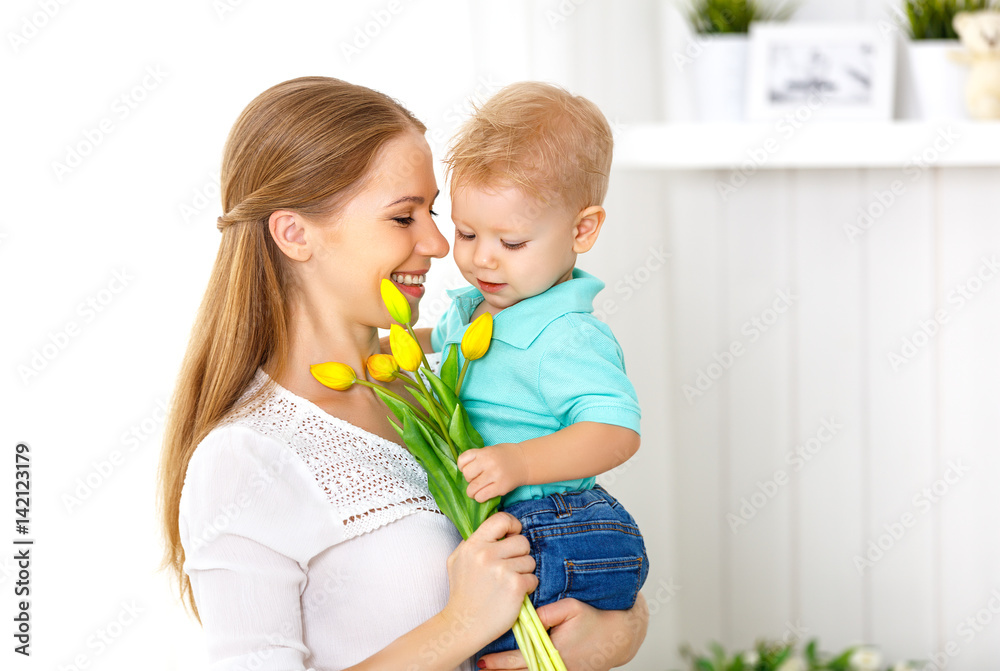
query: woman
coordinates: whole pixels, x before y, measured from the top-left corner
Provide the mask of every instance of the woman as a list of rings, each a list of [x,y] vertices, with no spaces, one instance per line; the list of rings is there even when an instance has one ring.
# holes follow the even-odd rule
[[[227,139],[222,168],[222,242],[183,365],[168,423],[161,466],[161,503],[167,547],[165,562],[180,580],[181,592],[205,628],[213,669],[436,669],[469,668],[468,657],[510,627],[524,594],[535,588],[534,565],[516,519],[500,512],[464,542],[432,501],[422,472],[397,438],[378,399],[364,387],[334,393],[311,378],[309,364],[337,360],[364,371],[366,358],[380,349],[377,328],[390,324],[378,292],[381,279],[391,278],[409,298],[415,314],[432,258],[443,258],[449,247],[431,219],[437,190],[423,124],[397,103],[377,92],[329,78],[309,77],[284,82],[259,95],[242,113]],[[628,612],[602,612],[567,599],[540,612],[570,668],[610,668],[631,658],[646,632],[645,602]],[[480,668],[524,668],[519,653],[483,657]]]

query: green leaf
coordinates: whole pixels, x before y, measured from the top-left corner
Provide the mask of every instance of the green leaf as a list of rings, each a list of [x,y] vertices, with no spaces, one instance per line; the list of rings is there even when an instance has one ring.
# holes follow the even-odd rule
[[[460,453],[470,449],[479,448],[483,447],[482,440],[480,436],[474,430],[468,422],[464,409],[460,404],[456,406],[449,425],[449,435]]]
[[[828,668],[835,671],[845,671],[848,667],[850,658],[856,649],[855,647],[850,647],[838,656],[828,663]]]
[[[392,416],[387,416],[387,419],[396,431],[404,441],[405,444],[405,438],[403,438],[404,434],[404,430],[397,422],[393,420]]]
[[[453,392],[457,384],[459,368],[458,365],[458,345],[453,343],[449,347],[448,354],[443,363],[440,370],[440,378]]]
[[[712,664],[708,659],[704,658],[699,658],[695,660],[695,668],[699,671],[716,671],[715,667]]]
[[[414,410],[410,406],[391,395],[386,391],[377,386],[372,389],[399,420],[404,420],[406,416],[414,414]]]
[[[439,401],[444,409],[447,417],[451,417],[454,412],[455,407],[459,405],[459,401],[453,390],[446,385],[439,377],[428,371],[424,371],[423,374],[437,396]]]
[[[780,651],[774,658],[772,663],[775,668],[777,668],[789,657],[792,652],[793,646],[789,645]]]
[[[458,404],[461,411],[461,417],[465,430],[469,437],[473,448],[480,448],[484,446],[484,441],[481,436],[476,430],[473,425],[467,411],[462,404]]]
[[[805,657],[810,666],[817,666],[819,662],[818,660],[816,648],[817,648],[817,640],[812,638],[808,643],[805,649]]]
[[[407,385],[406,390],[423,408],[429,417],[433,417],[433,407],[424,395],[419,390]]]
[[[719,643],[712,641],[708,646],[712,653],[717,667],[721,669],[725,667],[725,661],[726,657],[724,649]]]

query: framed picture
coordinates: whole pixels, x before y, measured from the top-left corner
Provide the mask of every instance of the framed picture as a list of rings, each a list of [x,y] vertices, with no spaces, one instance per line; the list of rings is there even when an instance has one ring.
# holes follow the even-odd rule
[[[895,34],[882,35],[875,24],[752,23],[750,27],[747,96],[747,115],[750,120],[771,120],[784,117],[791,113],[801,117],[829,120],[890,120],[893,115],[896,55]]]

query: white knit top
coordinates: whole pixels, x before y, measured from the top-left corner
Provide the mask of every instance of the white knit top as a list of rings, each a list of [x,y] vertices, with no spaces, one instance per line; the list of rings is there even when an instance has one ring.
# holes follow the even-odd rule
[[[405,448],[332,416],[278,385],[260,401],[248,407],[242,400],[233,413],[198,445],[189,463],[180,503],[180,534],[186,557],[183,570],[189,575],[206,636],[212,671],[335,670],[357,664],[440,611],[448,599],[446,559],[462,538],[429,496],[425,474]],[[270,378],[259,370],[243,398],[244,402]],[[472,670],[469,661],[460,668]]]

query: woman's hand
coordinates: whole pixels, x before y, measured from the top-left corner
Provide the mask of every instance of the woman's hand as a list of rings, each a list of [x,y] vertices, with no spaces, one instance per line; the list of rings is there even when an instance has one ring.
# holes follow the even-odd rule
[[[539,580],[534,576],[535,560],[529,555],[530,547],[527,539],[520,535],[521,524],[515,517],[501,512],[491,516],[449,556],[447,563],[450,591],[449,601],[442,614],[453,621],[467,635],[482,639],[480,648],[508,630],[517,618],[524,596],[536,589]]]
[[[624,664],[632,659],[644,639],[648,623],[648,611],[644,597],[640,593],[633,608],[627,611],[607,611],[596,609],[575,599],[565,599],[538,608],[537,612],[542,623],[547,628],[551,627],[550,636],[569,671],[604,671]],[[494,669],[527,669],[520,651],[512,651],[492,654],[481,658],[479,668]]]

